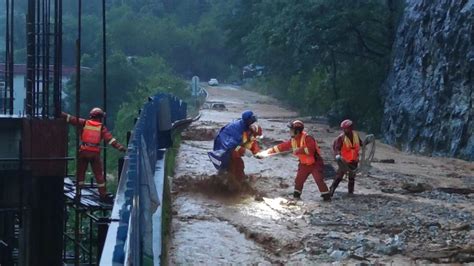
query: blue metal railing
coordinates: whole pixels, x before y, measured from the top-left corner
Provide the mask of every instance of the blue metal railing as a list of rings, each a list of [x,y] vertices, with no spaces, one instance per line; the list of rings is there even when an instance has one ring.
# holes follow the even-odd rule
[[[141,110],[132,133],[124,162],[111,217],[111,221],[101,257],[100,265],[139,265],[152,263],[156,265],[160,265],[161,249],[161,206],[165,174],[164,169],[165,152],[172,144],[171,135],[172,123],[186,118],[187,104],[170,94],[157,94],[147,102]]]

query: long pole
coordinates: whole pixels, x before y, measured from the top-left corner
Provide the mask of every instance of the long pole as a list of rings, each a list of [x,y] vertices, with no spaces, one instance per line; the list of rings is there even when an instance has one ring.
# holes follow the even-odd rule
[[[41,69],[41,50],[40,50],[42,46],[41,29],[41,2],[38,0],[36,2],[36,20],[35,31],[36,43],[35,66],[36,84],[34,88],[35,93],[35,97],[34,102],[35,102],[34,115],[35,116],[39,114],[40,102],[40,85],[41,77],[40,73]]]
[[[81,84],[81,61],[80,63],[81,57],[81,33],[82,23],[81,18],[82,0],[78,0],[78,37],[76,41],[76,98],[75,107],[76,117],[79,118],[80,116],[80,104],[81,92],[80,88]],[[76,148],[77,152],[79,148],[79,139],[80,131],[81,129],[79,125],[76,128],[76,144],[77,150]]]
[[[59,33],[58,29],[59,25],[58,16],[59,9],[58,4],[59,0],[55,0],[54,5],[54,72],[53,77],[54,75],[53,84],[53,96],[54,112],[54,116],[55,118],[59,118],[59,103],[57,97],[58,97],[59,73],[58,69],[59,65],[58,49],[59,41],[58,43]]]
[[[41,116],[44,118],[46,115],[45,110],[46,112],[46,97],[47,89],[46,87],[47,79],[46,77],[49,66],[47,65],[46,50],[48,48],[47,45],[49,37],[47,34],[46,29],[46,17],[47,19],[46,10],[46,4],[47,0],[43,0],[41,4],[42,11],[41,26],[38,27],[41,29],[42,40],[41,51],[42,58],[41,59],[41,63],[43,66],[41,72],[42,77],[41,92],[42,97],[41,100],[42,101],[41,108]]]
[[[106,46],[106,5],[105,0],[102,0],[102,37],[103,41],[102,45],[103,67],[103,104],[104,112],[107,112],[107,67]],[[104,168],[103,166],[104,176],[104,180],[106,180],[107,172],[107,149],[104,149],[103,154]],[[106,116],[105,116],[103,122],[105,126],[106,123]],[[106,146],[106,142],[104,139],[104,147]]]
[[[54,117],[59,118],[61,114],[61,87],[62,65],[62,0],[55,0],[55,28],[54,32],[55,36],[54,51],[55,62],[54,85],[53,97],[54,105]]]
[[[78,0],[78,37],[76,41],[76,117],[79,118],[80,116],[80,94],[81,68],[80,70],[81,62],[80,63],[81,56],[81,33],[82,23],[81,18],[82,12],[82,0]],[[80,254],[79,243],[80,245],[79,236],[79,221],[80,217],[79,212],[76,207],[75,214],[75,245],[74,249],[75,253],[75,265],[79,266],[79,258]],[[77,176],[78,163],[79,149],[79,138],[81,129],[79,125],[77,125],[76,130],[76,197],[80,197],[80,187]]]
[[[34,117],[34,100],[35,70],[35,24],[35,4],[34,0],[28,0],[27,26],[27,66],[26,89],[26,98],[27,102],[26,107],[26,112],[28,116]]]
[[[14,78],[13,80],[14,72],[14,0],[11,0],[11,4],[10,29],[10,45],[9,52],[10,50],[9,70],[10,96],[10,115],[13,115],[14,109]]]
[[[46,84],[44,93],[45,95],[45,105],[42,107],[46,110],[43,112],[49,119],[50,113],[49,114],[50,100],[50,96],[49,98],[50,92],[50,73],[55,73],[53,72],[55,71],[50,69],[50,48],[51,44],[50,25],[50,18],[51,0],[46,0],[45,5],[45,14],[46,18],[45,21],[45,25],[44,25],[46,29],[45,32],[46,37],[45,60],[45,69],[46,67],[45,84]]]
[[[6,26],[5,47],[5,51],[4,80],[4,84],[3,113],[6,114],[7,110],[7,92],[9,81],[9,51],[9,42],[10,34],[9,36],[10,31],[9,24],[10,19],[9,16],[9,8],[10,10],[9,4],[10,0],[6,0],[5,2],[6,8]]]

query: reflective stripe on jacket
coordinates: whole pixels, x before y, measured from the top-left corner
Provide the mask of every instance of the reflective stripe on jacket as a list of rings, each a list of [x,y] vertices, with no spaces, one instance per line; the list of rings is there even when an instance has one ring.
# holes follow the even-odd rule
[[[291,144],[293,151],[294,152],[299,149],[303,149],[304,153],[299,153],[294,155],[298,157],[300,163],[307,165],[311,165],[315,163],[315,154],[310,154],[310,152],[306,143],[306,138],[312,136],[309,136],[306,132],[302,132],[300,138],[299,142],[294,138],[291,139]],[[314,139],[316,151],[315,152],[320,155],[320,149],[317,143]]]
[[[344,160],[348,162],[357,162],[358,160],[360,147],[359,138],[358,134],[354,131],[352,133],[352,141],[350,140],[348,136],[344,135],[343,145],[342,146],[341,151],[341,155]]]
[[[84,125],[81,137],[81,150],[83,150],[95,152],[100,152],[101,130],[102,132],[102,123],[98,121],[90,120],[86,120],[85,125]]]

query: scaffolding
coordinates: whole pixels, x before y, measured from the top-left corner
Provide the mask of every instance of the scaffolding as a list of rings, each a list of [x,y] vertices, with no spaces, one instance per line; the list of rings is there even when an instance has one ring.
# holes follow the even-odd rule
[[[112,206],[100,203],[97,188],[92,185],[83,189],[81,200],[76,200],[76,187],[67,172],[67,161],[75,159],[67,156],[68,135],[66,122],[60,119],[61,111],[62,69],[62,0],[27,0],[26,21],[26,57],[25,98],[24,110],[14,114],[14,90],[24,88],[14,88],[15,60],[15,27],[15,0],[4,0],[6,5],[0,9],[5,11],[5,65],[0,71],[0,148],[0,265],[28,265],[93,264],[98,263],[109,222],[109,217]],[[76,114],[79,115],[80,105],[81,10],[82,0],[78,0],[78,33],[76,57]],[[105,31],[105,1],[102,0],[104,76],[106,76]],[[106,82],[104,77],[104,111],[106,106]],[[78,136],[81,131],[78,127],[75,146],[79,146]]]
[[[107,232],[112,205],[101,203],[97,191],[97,187],[93,185],[83,188],[80,199],[76,198],[76,185],[69,176],[64,183],[64,193],[66,201],[64,213],[65,213],[64,226],[64,240],[63,261],[65,264],[72,263],[79,264],[77,263],[92,265],[98,264]],[[75,252],[76,247],[79,248],[80,254],[77,258]],[[74,218],[67,215],[74,212]],[[74,229],[78,227],[78,232]],[[77,236],[79,241],[75,240]]]

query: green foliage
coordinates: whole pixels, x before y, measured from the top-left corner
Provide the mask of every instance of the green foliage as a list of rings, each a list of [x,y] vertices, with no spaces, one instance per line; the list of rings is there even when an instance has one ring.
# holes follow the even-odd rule
[[[330,109],[330,103],[334,101],[334,96],[329,86],[329,74],[325,70],[321,69],[313,69],[309,77],[304,94],[305,103],[302,111],[307,114],[321,114],[325,113],[325,111]]]
[[[389,1],[371,0],[362,1],[344,0],[339,1],[325,0],[300,1],[274,0],[243,0],[235,2],[234,7],[228,14],[230,21],[224,24],[227,31],[227,44],[233,47],[231,58],[244,62],[251,62],[265,65],[267,74],[263,80],[271,85],[271,93],[287,102],[306,114],[327,115],[335,122],[347,117],[354,119],[360,128],[378,132],[382,111],[381,99],[378,92],[385,77],[389,62],[396,18],[399,14],[402,1],[393,0]]]
[[[123,54],[117,53],[109,56],[107,63],[108,67],[107,80],[107,125],[113,129],[116,115],[121,103],[128,98],[129,93],[134,90],[139,83],[140,79],[139,70],[134,64],[130,63]],[[99,64],[90,70],[85,70],[81,71],[81,116],[87,116],[89,110],[96,106],[103,107],[103,78],[102,65]],[[65,110],[71,113],[75,113],[75,87],[76,77],[73,77],[66,88],[67,96]]]
[[[139,12],[134,11],[139,7],[135,4],[130,2],[110,9],[108,16],[110,21],[109,26],[110,44],[113,50],[118,50],[130,56],[149,56],[153,54],[158,54],[165,59],[175,72],[188,78],[197,75],[203,78],[213,77],[217,75],[224,76],[230,71],[226,59],[226,50],[224,44],[224,34],[217,21],[216,10],[211,8],[202,1],[182,1],[175,6],[171,5],[167,10],[173,10],[162,16],[153,15],[157,12],[163,13],[166,5],[160,5],[159,11]],[[144,5],[152,5],[152,2]]]
[[[134,123],[134,119],[138,117],[138,112],[148,100],[149,97],[161,92],[171,93],[183,99],[188,98],[190,93],[185,83],[180,79],[176,77],[165,63],[163,59],[156,55],[151,57],[135,58],[133,65],[143,77],[141,82],[125,96],[121,100],[116,114],[114,134],[117,139],[123,143],[125,143],[127,132],[133,128]],[[115,151],[107,162],[111,167],[115,167],[117,160],[122,155]]]

